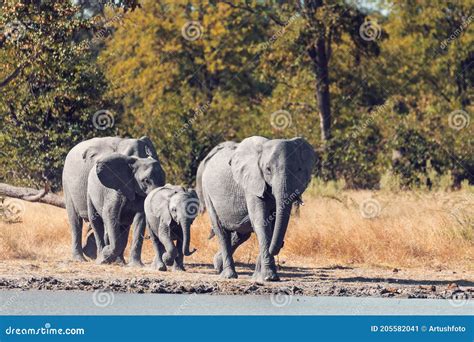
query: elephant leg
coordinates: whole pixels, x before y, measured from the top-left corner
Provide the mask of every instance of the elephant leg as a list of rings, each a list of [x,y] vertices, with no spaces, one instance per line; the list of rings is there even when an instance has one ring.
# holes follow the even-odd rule
[[[235,270],[235,266],[231,250],[231,232],[224,230],[220,230],[217,234],[219,240],[220,246],[220,252],[222,259],[222,270],[220,273],[220,277],[228,279],[233,278],[237,278],[237,274]]]
[[[88,215],[90,223],[90,227],[92,228],[94,235],[95,243],[90,242],[86,243],[84,250],[88,250],[86,255],[90,256],[94,252],[96,256],[100,254],[105,245],[104,240],[104,223],[102,219],[93,205],[89,197],[87,201],[88,203]],[[95,251],[91,251],[95,244]]]
[[[177,241],[176,245],[178,252],[173,264],[173,270],[176,271],[185,271],[184,265],[183,260],[184,262],[184,256],[182,252],[183,248],[183,240],[182,231],[177,232]]]
[[[161,243],[158,238],[154,233],[153,231],[149,230],[149,234],[152,241],[152,244],[155,252],[155,256],[153,261],[151,267],[160,271],[165,271],[168,269],[167,268],[162,259],[162,256],[165,251],[164,247]]]
[[[104,233],[104,241],[105,245],[109,245],[110,243],[109,236],[106,230]]]
[[[231,237],[231,254],[233,255],[238,247],[250,238],[252,232],[244,233],[232,232]],[[214,257],[214,267],[219,273],[222,271],[223,265],[222,257],[220,252],[217,252]]]
[[[261,252],[259,254],[256,261],[256,267],[253,276],[254,280],[267,281],[278,281],[279,279],[277,274],[276,269],[274,258],[268,251],[269,246],[269,242],[263,237],[266,234],[262,232],[256,234],[259,241],[259,247]]]
[[[270,211],[266,209],[265,203],[260,198],[249,197],[247,200],[247,205],[250,209],[248,213],[258,239],[259,247],[259,256],[256,265],[256,269],[253,276],[254,280],[265,281],[278,281],[279,279],[276,270],[274,257],[269,252],[269,247],[271,242],[273,229],[273,221],[267,218],[273,217]]]
[[[167,268],[163,260],[163,255],[166,251],[164,246],[159,240],[158,242],[158,258],[157,262],[161,265],[163,266],[163,271],[166,271],[167,269]]]
[[[124,224],[126,225],[120,225],[120,234],[118,237],[118,244],[119,242],[118,249],[118,254],[115,262],[119,264],[124,265],[126,264],[124,257],[124,252],[126,248],[128,242],[128,238],[130,229],[130,225]]]
[[[261,257],[260,252],[257,256],[255,264],[255,270],[253,276],[253,278],[258,278],[259,275],[261,271]]]
[[[236,278],[238,277],[235,269],[235,265],[232,257],[231,248],[231,232],[222,227],[220,222],[218,218],[213,204],[209,197],[206,200],[206,206],[209,211],[209,216],[212,224],[212,228],[218,238],[220,246],[220,252],[222,259],[222,271],[220,272],[220,276],[225,279]]]
[[[89,224],[86,236],[86,240],[82,247],[84,255],[91,259],[96,259],[97,257],[97,252],[98,248],[95,237],[94,231],[91,224]]]
[[[72,202],[69,198],[66,201],[66,208],[69,222],[71,227],[72,249],[72,258],[77,261],[86,261],[85,257],[84,257],[82,249],[82,230],[83,220],[76,211]]]
[[[143,266],[141,259],[141,254],[146,224],[145,213],[139,212],[134,216],[133,225],[133,235],[131,249],[130,260],[129,265],[141,267]]]
[[[158,235],[160,243],[164,246],[165,250],[165,252],[162,257],[163,260],[167,266],[172,266],[178,254],[178,251],[174,244],[172,239],[171,238],[170,227],[168,226],[163,226],[159,228],[159,230]]]
[[[97,263],[102,264],[109,264],[116,261],[117,257],[121,256],[126,245],[123,240],[123,234],[128,237],[128,232],[130,229],[130,221],[125,225],[119,220],[122,215],[122,209],[125,202],[122,198],[118,197],[104,198],[104,205],[102,208],[102,219],[104,223],[104,243],[105,241],[105,233],[107,236],[108,242],[102,250],[102,252],[97,259]]]
[[[116,222],[118,220],[114,217],[120,217],[111,213],[107,213],[107,215],[103,218],[105,230],[108,235],[109,244],[106,244],[97,260],[97,263],[112,263],[116,261],[117,257],[118,257],[124,252],[121,248],[123,241],[121,244],[121,235],[125,233],[121,230],[122,226]]]

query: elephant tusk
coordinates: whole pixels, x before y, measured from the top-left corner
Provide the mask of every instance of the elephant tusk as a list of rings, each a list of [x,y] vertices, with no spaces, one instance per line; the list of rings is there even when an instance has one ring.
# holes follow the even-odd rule
[[[304,206],[304,202],[301,197],[302,196],[298,196],[296,199],[297,206],[298,205]]]

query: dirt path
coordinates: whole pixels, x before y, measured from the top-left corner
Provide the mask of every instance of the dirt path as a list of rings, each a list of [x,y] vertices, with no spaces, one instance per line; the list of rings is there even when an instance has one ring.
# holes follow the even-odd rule
[[[313,296],[356,296],[379,297],[418,298],[471,298],[474,294],[474,274],[470,272],[456,272],[448,270],[422,270],[418,269],[402,270],[371,269],[355,267],[333,266],[307,268],[285,266],[279,271],[282,281],[275,283],[259,283],[251,280],[253,265],[238,264],[239,280],[220,280],[209,264],[187,264],[187,272],[158,272],[146,267],[142,268],[132,268],[115,265],[96,265],[92,263],[84,264],[66,261],[39,261],[13,260],[0,263],[0,289],[14,289],[71,290],[92,291],[98,289],[132,293],[201,293],[231,295],[240,294],[264,294],[284,292],[289,294]]]

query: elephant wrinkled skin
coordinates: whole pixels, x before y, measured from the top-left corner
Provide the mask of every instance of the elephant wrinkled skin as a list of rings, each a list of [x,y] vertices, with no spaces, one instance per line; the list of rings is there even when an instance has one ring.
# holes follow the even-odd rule
[[[128,240],[129,228],[136,214],[144,212],[144,203],[146,196],[160,185],[163,177],[161,167],[158,161],[152,158],[143,158],[131,157],[116,153],[112,153],[104,157],[99,158],[89,173],[87,195],[88,217],[93,229],[97,246],[97,263],[111,263],[123,254]],[[108,239],[108,245],[105,240],[106,235]]]
[[[282,246],[289,220],[292,204],[299,201],[309,182],[316,157],[314,150],[308,142],[302,138],[270,140],[259,136],[245,138],[241,143],[229,142],[222,143],[214,148],[200,164],[197,174],[197,191],[201,204],[208,210],[213,230],[220,242],[220,251],[214,256],[214,266],[223,278],[237,278],[232,255],[238,246],[247,240],[252,232],[256,233],[259,245],[259,254],[257,258],[254,280],[272,281],[279,280],[276,270],[274,256],[278,254]]]
[[[145,137],[138,139],[131,139],[116,137],[104,137],[102,138],[95,138],[81,142],[70,150],[66,158],[62,176],[63,188],[68,216],[71,229],[72,241],[72,253],[73,259],[80,261],[85,261],[82,246],[82,226],[83,220],[88,221],[87,202],[87,196],[88,178],[90,171],[98,159],[115,152],[128,156],[134,156],[142,158],[150,157],[154,159],[159,163],[158,157],[155,149],[149,138]],[[134,227],[131,254],[129,263],[135,265],[141,265],[141,251],[145,226],[145,221],[144,212],[140,212],[135,215],[133,225]],[[165,176],[164,171],[160,168],[159,172],[161,179],[158,186],[165,185]],[[95,246],[89,249],[95,249]]]
[[[173,265],[173,270],[184,271],[183,258],[192,254],[196,250],[190,251],[190,228],[194,220],[198,213],[199,203],[197,195],[195,191],[191,189],[186,189],[180,186],[168,184],[164,186],[154,190],[149,194],[145,200],[145,211],[148,230],[152,241],[156,256],[153,262],[152,267],[162,271],[166,271],[166,265],[170,266]],[[176,240],[176,246],[172,243]]]

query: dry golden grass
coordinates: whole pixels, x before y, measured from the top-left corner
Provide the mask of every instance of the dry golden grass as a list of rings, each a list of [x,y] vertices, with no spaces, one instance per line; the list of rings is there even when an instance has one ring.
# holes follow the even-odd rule
[[[371,266],[394,267],[449,268],[455,269],[474,270],[474,230],[473,194],[466,191],[449,193],[389,193],[362,191],[345,191],[331,196],[305,195],[305,204],[300,210],[299,217],[293,215],[286,235],[284,248],[279,257],[279,262],[299,266],[315,266],[338,263]],[[10,223],[0,222],[0,259],[55,260],[66,260],[70,258],[70,237],[66,213],[61,209],[39,204],[21,202],[24,208],[21,223]],[[212,258],[217,249],[217,239],[208,240],[210,226],[207,214],[196,219],[192,229],[192,246],[199,250],[186,261],[193,262],[212,263]],[[253,263],[258,253],[258,245],[254,236],[236,252],[236,261]],[[373,218],[364,218],[360,210],[364,203],[379,205],[380,212]],[[154,258],[151,242],[146,240],[144,246],[143,261],[148,264]]]

